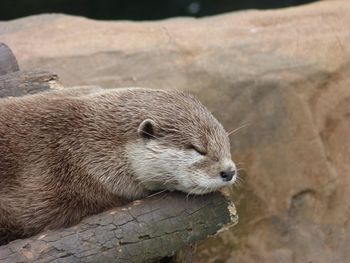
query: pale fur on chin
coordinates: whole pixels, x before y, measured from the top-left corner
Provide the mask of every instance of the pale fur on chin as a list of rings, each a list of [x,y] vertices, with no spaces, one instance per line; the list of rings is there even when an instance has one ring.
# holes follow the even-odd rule
[[[193,150],[182,150],[159,145],[156,141],[152,140],[146,144],[141,141],[130,144],[126,148],[128,149],[127,153],[130,164],[135,176],[142,186],[151,191],[166,189],[171,190],[177,190],[192,194],[203,194],[214,191],[222,187],[230,185],[234,183],[234,180],[225,183],[219,176],[215,177],[211,177],[203,171],[199,169],[195,170],[190,166],[206,157]]]

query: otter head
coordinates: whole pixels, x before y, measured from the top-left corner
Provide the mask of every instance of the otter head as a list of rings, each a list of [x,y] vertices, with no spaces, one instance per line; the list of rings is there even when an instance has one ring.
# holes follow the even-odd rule
[[[178,190],[192,194],[202,194],[214,191],[222,187],[232,185],[237,177],[236,167],[231,158],[228,135],[221,125],[203,105],[191,95],[181,93],[181,100],[162,104],[162,108],[147,112],[152,117],[147,117],[140,121],[137,129],[138,139],[128,145],[128,156],[134,175],[143,187],[147,190],[153,191],[165,189]]]

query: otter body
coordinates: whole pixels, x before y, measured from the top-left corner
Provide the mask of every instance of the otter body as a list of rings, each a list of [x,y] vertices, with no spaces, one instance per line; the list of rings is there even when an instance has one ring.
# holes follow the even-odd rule
[[[18,98],[4,99],[0,101],[0,245],[14,239],[34,235],[45,229],[53,229],[69,226],[77,223],[84,217],[147,195],[152,191],[164,189],[177,190],[197,194],[209,192],[233,183],[235,178],[235,165],[231,160],[228,136],[220,124],[201,103],[192,96],[182,92],[132,88],[126,89],[88,91],[70,90],[34,95]]]

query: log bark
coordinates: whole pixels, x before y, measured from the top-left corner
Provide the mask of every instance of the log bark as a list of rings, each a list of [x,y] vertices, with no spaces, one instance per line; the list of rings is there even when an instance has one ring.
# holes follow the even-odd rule
[[[49,90],[53,88],[61,87],[58,81],[58,75],[44,71],[33,70],[35,71],[18,71],[9,73],[0,77],[0,98],[9,97],[17,97],[29,94],[32,94]]]
[[[0,43],[0,76],[3,75],[7,74],[12,72],[19,71],[19,67],[16,59],[14,55],[10,49],[6,44],[2,43]]]
[[[19,262],[153,262],[167,256],[171,256],[180,249],[198,240],[204,239],[236,224],[238,219],[234,205],[220,193],[188,197],[181,193],[169,193],[136,201],[125,207],[116,208],[100,214],[84,219],[80,224],[73,227],[56,231],[49,231],[28,239],[14,241],[0,248],[0,262],[6,263]]]

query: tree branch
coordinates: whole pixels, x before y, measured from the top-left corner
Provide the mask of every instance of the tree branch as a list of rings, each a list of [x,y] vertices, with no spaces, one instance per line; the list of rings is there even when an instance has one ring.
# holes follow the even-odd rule
[[[35,70],[37,71],[18,71],[9,73],[0,77],[0,98],[9,97],[17,97],[29,94],[32,94],[41,92],[46,91],[52,88],[56,88],[60,86],[57,75],[48,72]]]
[[[0,43],[0,76],[3,75],[7,74],[12,72],[19,71],[19,67],[16,59],[12,52],[6,44],[2,43]]]
[[[84,219],[80,224],[73,227],[56,231],[49,231],[34,237],[22,240],[16,240],[7,245],[0,247],[0,262],[51,262],[55,260],[59,262],[152,262],[166,256],[170,256],[183,247],[217,233],[237,223],[238,219],[234,205],[230,202],[220,193],[216,193],[200,196],[191,196],[187,198],[183,193],[169,193],[136,201],[125,207],[116,208],[106,212]]]

